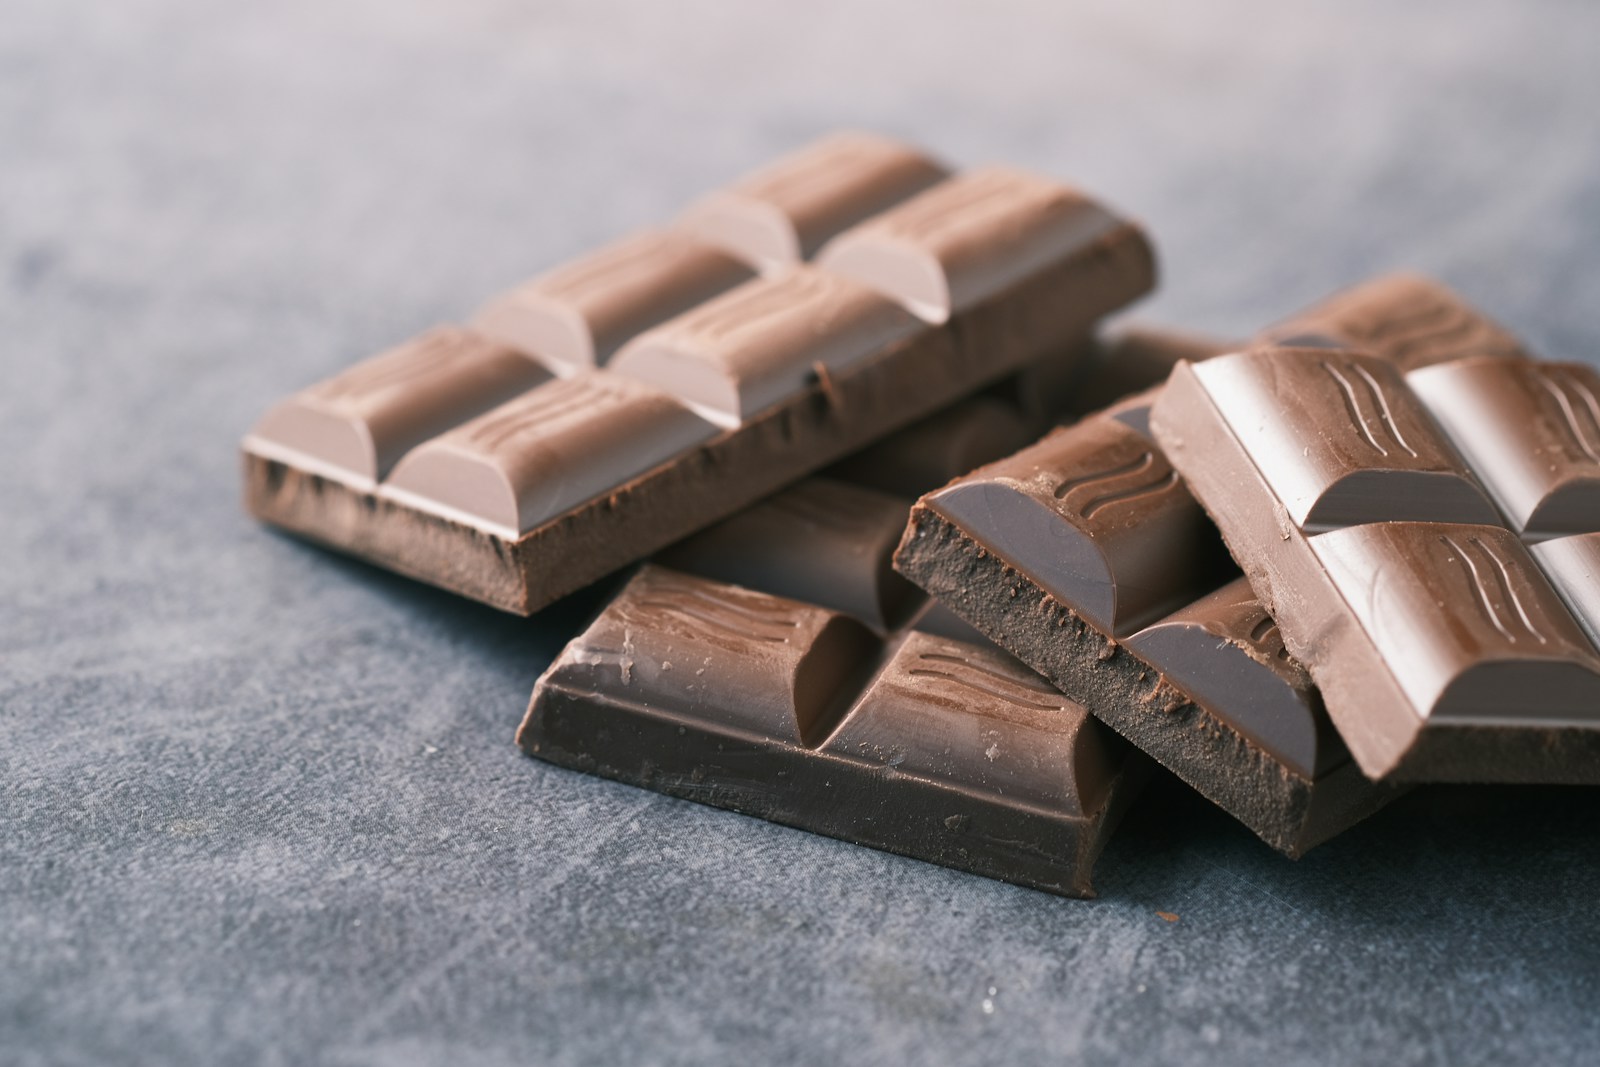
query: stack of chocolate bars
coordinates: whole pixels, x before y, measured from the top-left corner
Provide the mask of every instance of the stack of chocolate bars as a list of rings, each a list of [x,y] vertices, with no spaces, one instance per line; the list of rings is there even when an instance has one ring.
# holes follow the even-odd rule
[[[1010,167],[953,172],[914,149],[882,137],[847,133],[826,138],[693,204],[677,219],[539,276],[487,304],[464,326],[443,326],[284,400],[243,441],[247,506],[263,521],[522,615],[624,568],[638,566],[538,682],[517,739],[530,755],[629,783],[1064,895],[1090,896],[1092,864],[1124,808],[1159,763],[1291,857],[1344,830],[1419,781],[1600,783],[1600,377],[1589,365],[1538,362],[1502,329],[1436,283],[1407,275],[1368,281],[1241,344],[1100,324],[1155,286],[1155,255],[1140,228],[1077,190]]]

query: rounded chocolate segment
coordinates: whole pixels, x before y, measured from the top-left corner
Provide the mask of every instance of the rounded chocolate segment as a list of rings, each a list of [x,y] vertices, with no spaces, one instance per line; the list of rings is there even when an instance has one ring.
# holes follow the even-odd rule
[[[824,609],[646,565],[599,618],[561,656],[543,683],[583,687],[603,699],[641,705],[689,725],[706,724],[746,731],[757,741],[775,740],[797,745],[810,744],[834,724],[831,718],[844,710],[846,683],[881,645],[861,624]]]
[[[1390,363],[1358,352],[1318,349],[1258,349],[1252,352],[1223,356],[1193,366],[1192,373],[1296,525],[1310,531],[1368,522],[1410,520],[1476,523],[1499,522],[1498,513]]]
[[[1600,649],[1600,532],[1554,539],[1530,546],[1530,552],[1594,645]]]
[[[1305,778],[1313,778],[1349,757],[1329,721],[1308,673],[1288,655],[1276,626],[1254,595],[1247,579],[1241,578],[1127,638],[1127,647],[1214,716],[1227,723]]]
[[[1160,451],[1140,433],[1115,420],[1095,418],[1052,434],[1037,444],[925,498],[930,507],[1032,580],[1103,633],[1119,636],[1131,633],[1216,584],[1224,570],[1214,531]]]
[[[733,427],[768,408],[809,389],[822,373],[843,371],[926,329],[919,321],[873,291],[848,280],[802,266],[780,278],[755,280],[635,339],[614,359],[611,370],[667,391],[720,425]]]
[[[466,329],[441,326],[408,343],[371,358],[326,381],[294,395],[271,409],[245,438],[245,449],[274,458],[284,457],[297,466],[367,482],[382,479],[402,456],[416,445],[548,379],[544,369],[505,346]]]
[[[916,597],[914,587],[893,571],[890,559],[904,529],[909,502],[871,490],[821,478],[812,478],[792,486],[665,550],[657,559],[668,566],[775,595],[799,599],[851,615],[881,632],[899,623]]]
[[[391,497],[514,537],[610,491],[718,434],[718,430],[656,390],[599,370],[578,377],[550,382],[411,451],[399,464],[381,490]]]
[[[936,324],[1005,290],[1057,261],[1081,254],[1086,245],[1125,226],[1118,219],[1074,191],[1049,180],[1014,169],[991,167],[956,176],[836,238],[818,255],[818,266],[870,286]]]
[[[473,326],[536,359],[562,377],[605,364],[620,346],[638,334],[752,278],[751,270],[719,250],[678,232],[646,230],[539,276],[487,303],[473,318]]]
[[[828,136],[693,204],[679,221],[680,228],[768,273],[808,258],[829,238],[944,179],[948,170],[904,144],[876,135],[848,131]]]
[[[1529,539],[1600,530],[1600,373],[1585,364],[1556,364],[1497,358],[1459,361],[1414,371],[1407,379],[1519,532]]]
[[[1419,720],[1426,722],[1491,723],[1517,725],[1600,723],[1600,658],[1515,535],[1501,527],[1427,523],[1381,523],[1328,532],[1310,540],[1311,549],[1373,645],[1379,649]]]
[[[1448,288],[1431,279],[1415,274],[1394,274],[1377,277],[1339,293],[1264,332],[1261,338],[1268,343],[1294,347],[1360,348],[1405,370],[1466,358],[1484,356],[1526,359],[1528,354],[1514,336]]]
[[[910,633],[903,640],[823,747],[828,752],[873,761],[896,773],[949,782],[974,791],[1006,797],[1008,801],[1081,816],[1098,810],[1111,782],[1106,732],[1083,708],[998,649],[978,647],[924,633]]]

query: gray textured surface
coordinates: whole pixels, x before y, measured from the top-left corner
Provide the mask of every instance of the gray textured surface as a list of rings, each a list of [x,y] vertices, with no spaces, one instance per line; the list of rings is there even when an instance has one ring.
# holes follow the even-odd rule
[[[1409,265],[1440,272],[1552,355],[1589,356],[1600,338],[1591,298],[1600,269],[1600,144],[1594,115],[1600,10],[1586,2],[1020,5],[815,4],[796,20],[777,5],[452,2],[218,4],[208,0],[0,0],[0,905],[0,1063],[930,1062],[1591,1062],[1600,1043],[1600,856],[1595,792],[1497,789],[1425,791],[1293,865],[1178,788],[1150,794],[1101,863],[1099,902],[1066,902],[541,766],[510,745],[528,688],[581,609],[522,623],[256,529],[237,508],[234,441],[270,399],[444,317],[534,269],[674,210],[691,195],[815,133],[848,122],[904,133],[967,163],[1000,157],[1076,178],[1149,220],[1165,254],[1168,280],[1152,316],[1237,332],[1369,270]]]

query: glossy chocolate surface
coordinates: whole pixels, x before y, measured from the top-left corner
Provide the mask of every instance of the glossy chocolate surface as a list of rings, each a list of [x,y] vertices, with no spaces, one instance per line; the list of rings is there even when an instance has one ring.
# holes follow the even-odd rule
[[[829,135],[692,204],[677,224],[685,231],[768,273],[812,256],[829,238],[948,177],[947,169],[910,147],[880,135],[852,131]]]
[[[1217,415],[1228,423],[1291,518],[1301,529],[1316,530],[1363,522],[1405,520],[1493,523],[1499,519],[1491,502],[1392,365],[1374,356],[1343,350],[1260,348],[1249,352],[1226,355],[1195,366],[1189,371],[1204,390]]]
[[[834,240],[818,257],[820,267],[861,282],[897,300],[930,322],[942,323],[955,313],[990,299],[1068,252],[1111,234],[1121,223],[1104,209],[1056,183],[1022,171],[993,167],[958,175]]]
[[[635,234],[539,276],[484,305],[472,319],[475,328],[506,343],[563,376],[606,364],[621,345],[645,330],[686,311],[752,277],[751,269],[720,251],[681,232],[652,230]]]
[[[1437,419],[1499,505],[1512,528],[1530,540],[1600,530],[1600,373],[1586,364],[1557,364],[1505,358],[1478,358],[1426,367],[1407,376],[1407,383]]]
[[[454,327],[441,327],[292,396],[269,411],[251,432],[245,446],[311,468],[368,481],[381,480],[408,449],[547,380],[548,372],[504,345],[471,331]]]

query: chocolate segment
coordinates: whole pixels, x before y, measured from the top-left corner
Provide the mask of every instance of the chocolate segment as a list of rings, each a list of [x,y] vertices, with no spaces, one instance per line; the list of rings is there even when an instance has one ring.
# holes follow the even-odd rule
[[[550,376],[537,365],[503,345],[460,327],[439,327],[413,341],[372,358],[273,407],[252,430],[244,447],[301,466],[369,482],[383,478],[404,453],[419,443],[542,382]]]
[[[1529,359],[1517,338],[1448,288],[1431,279],[1415,274],[1382,275],[1339,293],[1264,332],[1263,341],[1290,347],[1312,346],[1363,350],[1405,370],[1479,356]]]
[[[1319,418],[1309,406],[1282,411],[1241,407],[1216,369],[1239,356],[1177,369],[1153,411],[1152,429],[1211,515],[1281,629],[1286,645],[1309,669],[1346,744],[1368,776],[1420,780],[1600,782],[1600,659],[1513,532],[1497,526],[1434,522],[1377,522],[1314,534],[1282,518],[1287,505],[1267,473],[1274,459],[1262,454],[1263,421]],[[1249,426],[1239,423],[1239,411],[1251,411]],[[1377,506],[1373,518],[1393,515]]]
[[[1131,636],[1126,647],[1173,682],[1188,695],[1305,778],[1312,779],[1350,758],[1330,725],[1308,672],[1288,654],[1274,622],[1254,595],[1247,580],[1241,577]]]
[[[1600,530],[1600,375],[1589,365],[1542,363],[1506,358],[1481,358],[1426,367],[1407,376],[1407,381],[1468,460],[1515,529],[1528,540]]]
[[[657,561],[683,571],[823,606],[852,616],[881,633],[899,625],[918,598],[914,587],[892,570],[891,557],[904,526],[908,501],[876,491],[815,476],[776,494],[658,554]]]
[[[644,231],[539,276],[486,304],[472,319],[474,327],[541,362],[553,372],[565,376],[605,364],[622,344],[645,330],[686,311],[752,277],[750,268],[707,244],[676,231]]]
[[[1320,349],[1256,349],[1191,366],[1186,370],[1206,391],[1219,417],[1226,420],[1295,524],[1308,531],[1362,522],[1415,519],[1458,522],[1498,522],[1494,507],[1404,383],[1396,368],[1380,359],[1355,352]]]
[[[1136,323],[1122,328],[1104,341],[1095,359],[1083,366],[1070,409],[1080,415],[1099,411],[1132,395],[1156,387],[1165,381],[1174,366],[1181,361],[1199,362],[1225,353],[1239,350],[1245,346],[1209,336]]]
[[[1069,252],[1112,235],[1122,224],[1102,208],[1058,184],[1021,171],[989,167],[953,178],[839,237],[820,253],[818,264],[833,273],[859,281],[895,299],[931,323],[944,323],[955,313],[996,297]]]
[[[927,497],[926,505],[968,533],[1012,567],[1027,571],[1043,590],[1067,604],[1098,630],[1118,637],[1132,632],[1216,585],[1224,571],[1222,553],[1195,552],[1194,547],[1215,542],[1202,511],[1183,488],[1178,477],[1150,441],[1120,422],[1096,419],[1054,433],[1037,444]]]
[[[1143,763],[1076,706],[997,652],[923,634],[908,634],[881,645],[854,621],[825,610],[647,566],[560,656],[536,686],[518,741],[528,753],[549,761],[746,814],[1064,895],[1091,896],[1091,866],[1141,773]]]
[[[1530,546],[1530,552],[1594,645],[1600,648],[1600,532],[1554,539]]]
[[[906,145],[871,133],[845,132],[828,136],[710,195],[691,207],[678,222],[681,229],[764,271],[771,272],[812,256],[829,238],[948,177],[947,169]]]
[[[835,373],[841,372],[922,331],[921,324],[897,305],[852,281],[802,266],[778,278],[756,280],[634,340],[614,361],[611,369],[670,392],[714,422],[731,428]]]
[[[661,392],[617,375],[596,371],[577,378],[554,381],[521,396],[416,448],[402,460],[381,490],[386,497],[515,536],[635,478],[716,435],[718,430]]]
[[[1138,422],[1136,401],[1053,433],[1018,455],[974,472],[917,503],[895,559],[895,567],[954,612],[1232,814],[1274,847],[1295,857],[1386,804],[1399,790],[1367,781],[1345,753],[1302,667],[1284,657],[1271,620],[1247,594],[1212,528],[1180,481],[1117,500],[1116,505],[1138,508],[1123,521],[1097,524],[1100,515],[1074,496],[1086,471],[1126,469],[1131,456],[1148,475],[1161,450],[1116,416]],[[1065,498],[1081,506],[1056,507]]]

